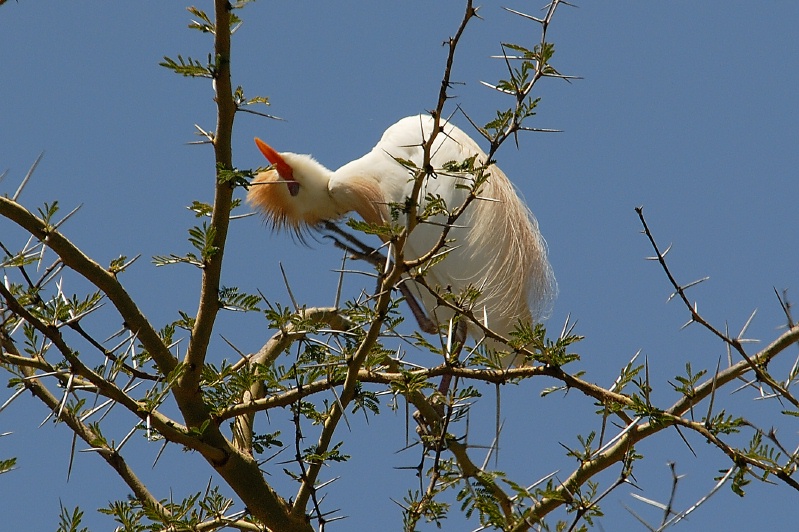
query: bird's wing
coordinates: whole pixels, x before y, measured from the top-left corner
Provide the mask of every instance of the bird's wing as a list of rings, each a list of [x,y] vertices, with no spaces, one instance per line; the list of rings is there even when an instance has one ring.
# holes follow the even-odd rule
[[[517,318],[528,319],[530,310],[528,303],[533,302],[538,306],[547,300],[554,283],[546,257],[546,247],[530,212],[519,198],[505,175],[494,165],[489,170],[489,181],[481,191],[481,196],[493,201],[474,201],[448,232],[446,245],[441,249],[448,253],[446,259],[433,267],[426,276],[431,285],[458,292],[471,284],[484,293],[478,305],[486,307],[496,323],[499,317],[508,323],[498,324],[500,329],[510,328]],[[337,170],[331,179],[331,187],[343,196],[351,190],[351,183],[358,181],[370,182],[379,190],[385,204],[403,204],[412,193],[415,175],[423,163],[423,144],[432,131],[433,119],[425,116],[413,116],[401,120],[387,129],[378,143],[369,153]],[[442,128],[433,145],[431,163],[434,173],[425,177],[419,201],[422,210],[432,197],[442,198],[450,211],[460,206],[466,198],[473,176],[442,170],[446,163],[459,163],[477,155],[477,165],[485,161],[486,155],[470,137],[453,125],[442,121]],[[405,249],[405,257],[412,260],[428,253],[440,239],[447,216],[439,214],[418,225],[410,236]],[[421,294],[429,311],[436,303],[426,294]],[[390,209],[385,208],[382,215],[387,216]]]

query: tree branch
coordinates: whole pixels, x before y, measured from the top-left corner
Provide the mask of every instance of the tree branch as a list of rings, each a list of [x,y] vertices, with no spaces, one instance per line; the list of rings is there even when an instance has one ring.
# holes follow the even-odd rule
[[[214,251],[203,263],[200,300],[195,322],[192,329],[191,340],[184,359],[186,371],[179,382],[180,393],[192,396],[199,394],[199,383],[216,317],[220,308],[219,301],[220,282],[226,241],[230,220],[234,182],[221,178],[221,172],[233,170],[231,139],[236,106],[233,96],[230,64],[231,60],[230,5],[229,0],[214,0],[215,21],[214,46],[216,65],[214,76],[215,99],[217,108],[217,125],[213,140],[217,175],[211,220],[214,236],[212,243]],[[185,412],[189,426],[198,425],[207,419],[208,412],[205,408]]]
[[[140,501],[151,506],[160,516],[169,517],[169,511],[161,505],[158,499],[152,495],[143,482],[138,478],[119,452],[108,445],[101,436],[81,421],[79,417],[68,408],[61,408],[61,401],[50,392],[35,376],[35,369],[25,366],[18,366],[26,378],[22,384],[45,404],[63,422],[79,437],[102,457],[117,473]],[[16,357],[23,358],[21,354],[15,350],[14,343],[4,337],[1,348]]]
[[[177,366],[177,360],[169,351],[158,334],[139,309],[133,300],[113,274],[88,257],[58,231],[17,203],[0,195],[0,214],[14,222],[49,247],[59,256],[66,266],[74,270],[103,292],[110,300],[124,321],[125,325],[139,340],[158,366],[160,371],[165,375],[170,373]]]

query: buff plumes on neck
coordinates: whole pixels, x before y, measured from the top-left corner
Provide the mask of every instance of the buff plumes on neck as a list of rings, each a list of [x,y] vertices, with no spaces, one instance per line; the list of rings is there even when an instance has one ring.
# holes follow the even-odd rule
[[[385,201],[375,180],[359,175],[342,175],[332,172],[308,155],[286,152],[280,153],[256,137],[256,144],[273,167],[257,175],[251,184],[247,202],[263,211],[275,229],[289,228],[299,233],[307,226],[315,226],[325,221],[338,219],[347,212],[355,211],[369,223],[381,223],[385,221],[384,210]]]
[[[251,184],[247,199],[250,204],[262,210],[275,229],[287,228],[299,233],[307,226],[314,226],[323,220],[337,217],[339,213],[330,199],[327,188],[331,172],[308,155],[289,153],[279,153],[266,143],[256,138],[255,143],[272,166],[264,172],[258,174]]]

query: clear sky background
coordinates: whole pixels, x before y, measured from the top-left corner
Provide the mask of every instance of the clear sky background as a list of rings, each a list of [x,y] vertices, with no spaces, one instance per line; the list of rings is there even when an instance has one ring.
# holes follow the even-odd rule
[[[799,299],[797,213],[799,47],[796,38],[799,2],[583,2],[576,8],[560,7],[550,31],[557,50],[552,62],[561,72],[585,78],[571,83],[548,79],[536,89],[543,100],[532,126],[564,130],[556,134],[527,134],[498,153],[499,164],[528,201],[548,242],[560,290],[549,325],[554,335],[569,314],[586,340],[576,346],[587,379],[608,387],[636,351],[648,357],[656,401],[669,406],[677,397],[668,384],[689,359],[695,368],[713,369],[724,345],[696,326],[679,330],[689,317],[678,302],[665,303],[671,290],[660,268],[643,258],[652,254],[633,208],[641,205],[662,247],[673,244],[669,258],[674,274],[684,283],[709,275],[711,280],[690,291],[700,310],[715,326],[737,332],[757,308],[748,336],[769,342],[784,322],[773,288]],[[180,2],[90,2],[20,1],[0,6],[0,170],[9,169],[0,193],[11,194],[41,151],[45,157],[21,199],[31,209],[58,198],[65,211],[82,204],[81,210],[63,229],[73,241],[105,265],[119,254],[144,256],[122,279],[152,321],[160,326],[195,308],[199,274],[188,266],[157,269],[147,260],[154,255],[189,251],[185,230],[196,222],[186,205],[213,199],[213,166],[211,148],[191,146],[195,123],[212,131],[215,117],[210,81],[183,79],[158,66],[164,55],[204,58],[211,49],[210,37],[185,29],[190,17]],[[242,114],[236,117],[234,163],[243,168],[265,164],[251,140],[257,134],[281,150],[311,153],[333,169],[367,152],[391,123],[434,106],[446,54],[441,42],[454,32],[462,16],[462,2],[283,2],[257,2],[241,12],[245,22],[233,39],[233,79],[249,96],[268,95],[282,123]],[[96,455],[78,453],[70,482],[66,481],[71,434],[62,426],[38,425],[48,412],[37,402],[21,398],[0,417],[0,456],[18,456],[18,470],[0,477],[0,529],[52,530],[57,524],[59,498],[67,508],[82,504],[92,530],[112,530],[113,523],[94,508],[126,496],[128,489]],[[330,469],[329,476],[340,476],[325,505],[351,517],[329,530],[396,530],[402,526],[397,501],[417,485],[411,472],[394,468],[417,464],[419,452],[393,454],[405,444],[403,415],[388,412],[368,425],[351,415],[354,435],[340,434],[353,461]],[[563,478],[575,467],[558,443],[576,444],[576,434],[600,429],[591,401],[577,393],[538,397],[552,381],[534,380],[503,391],[503,417],[508,421],[498,465],[524,484],[557,470]],[[277,264],[283,262],[299,300],[310,305],[332,305],[340,254],[324,241],[304,248],[287,236],[272,234],[253,216],[232,225],[223,282],[247,290],[261,289],[273,301],[288,303]],[[479,83],[504,76],[499,41],[533,45],[540,30],[488,1],[464,35],[453,76],[458,103],[480,123],[509,102]],[[669,460],[684,475],[677,492],[676,509],[689,507],[713,485],[716,471],[730,467],[726,458],[692,434],[693,456],[674,431],[665,431],[639,448],[647,458],[635,474],[643,496],[665,501],[670,491]],[[783,485],[750,484],[741,500],[726,487],[678,529],[682,530],[787,530],[795,526],[796,493]],[[161,499],[203,490],[212,472],[201,458],[170,447],[153,470],[157,445],[131,444],[125,454]],[[657,523],[661,514],[630,497],[636,489],[623,485],[605,500],[602,530],[642,530],[624,506]],[[782,439],[794,446],[799,421],[774,418],[779,405],[754,401],[750,390],[722,399],[766,428],[778,421]],[[225,315],[219,330],[245,351],[255,351],[270,336],[261,318]],[[492,437],[493,391],[486,387],[487,397],[475,412],[471,442],[488,445]],[[94,322],[99,337],[119,327],[112,315]],[[468,530],[455,509],[444,529]],[[219,342],[211,361],[237,357]],[[793,361],[787,359],[770,368],[782,379]],[[540,3],[516,2],[507,6],[535,13]],[[354,276],[346,281],[351,294],[368,283]],[[2,240],[13,241],[11,224],[0,220]],[[107,436],[120,441],[133,421]],[[611,482],[619,471],[613,467],[601,480]],[[272,478],[281,483],[281,466],[275,464]]]

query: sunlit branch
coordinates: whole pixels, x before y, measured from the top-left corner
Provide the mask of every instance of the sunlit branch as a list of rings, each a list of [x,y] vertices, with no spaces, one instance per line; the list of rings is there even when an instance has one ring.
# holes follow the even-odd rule
[[[215,0],[214,5],[215,16],[214,51],[217,63],[214,79],[215,100],[217,109],[217,124],[213,139],[213,143],[217,173],[215,192],[210,224],[213,229],[213,252],[204,260],[198,309],[188,348],[184,360],[187,369],[180,380],[176,394],[192,394],[198,387],[213,328],[219,309],[219,290],[225,247],[230,220],[234,183],[219,178],[219,171],[233,169],[231,142],[233,123],[236,112],[236,105],[233,95],[230,64],[231,60],[230,5],[226,0]],[[208,412],[194,408],[183,413],[189,425],[200,424],[207,418]]]
[[[18,366],[23,374],[27,377],[22,384],[45,404],[52,412],[56,412],[59,420],[63,421],[72,431],[94,450],[115,470],[136,496],[139,500],[150,505],[160,515],[167,517],[169,513],[151,493],[144,484],[136,475],[118,451],[106,444],[96,432],[80,420],[77,414],[68,408],[60,408],[61,400],[52,394],[35,376],[34,370],[26,366]],[[22,357],[14,348],[12,343],[3,341],[2,349],[17,357]]]
[[[135,303],[113,274],[85,255],[58,231],[50,227],[43,221],[18,204],[5,197],[0,197],[0,214],[16,223],[32,235],[45,243],[60,257],[64,264],[77,272],[102,291],[114,305],[128,327],[139,339],[150,354],[163,374],[168,374],[175,368],[177,361],[164,344],[158,334],[140,311]]]

